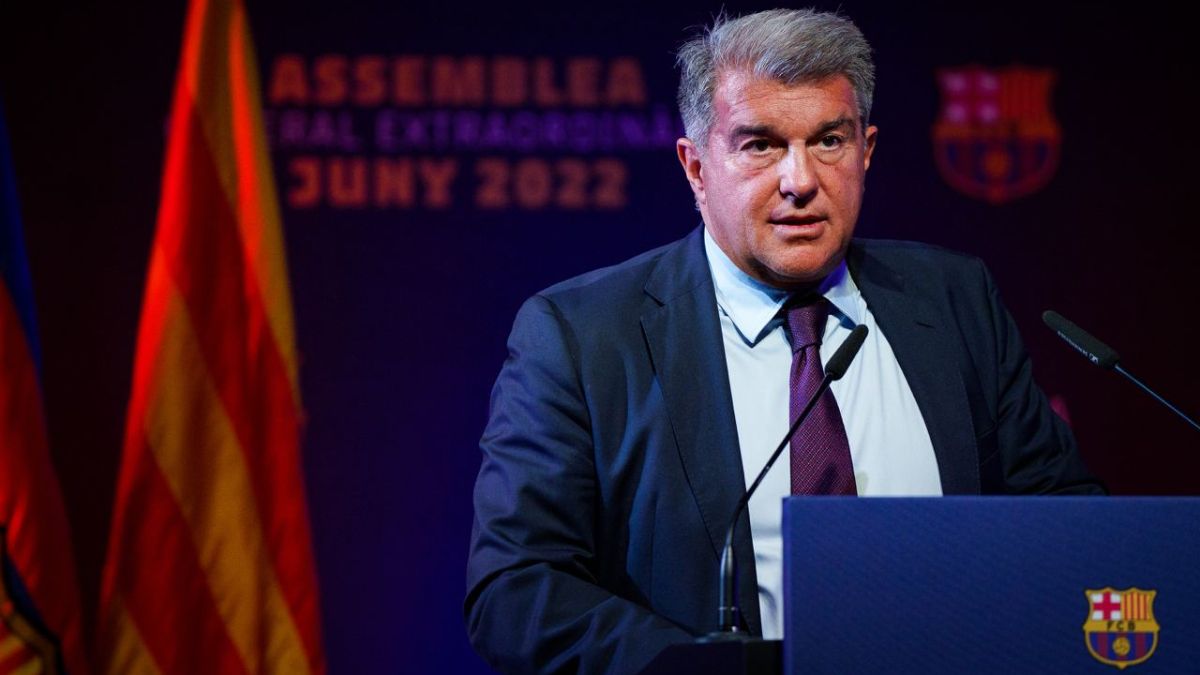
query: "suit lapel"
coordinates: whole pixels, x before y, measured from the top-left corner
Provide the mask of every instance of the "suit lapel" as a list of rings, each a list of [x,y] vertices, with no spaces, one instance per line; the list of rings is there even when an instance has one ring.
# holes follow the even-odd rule
[[[698,229],[663,256],[646,284],[646,294],[653,300],[640,319],[657,380],[660,385],[682,464],[712,545],[714,571],[734,506],[746,489],[714,289],[704,250],[702,229]],[[749,631],[761,633],[753,550],[748,517],[744,512],[739,520],[734,552],[739,566],[739,598]]]
[[[966,392],[959,364],[959,347],[945,322],[933,308],[926,294],[921,293],[919,285],[909,280],[855,242],[847,254],[848,267],[866,302],[893,350],[925,421],[937,459],[943,494],[978,494],[980,490],[978,451]]]

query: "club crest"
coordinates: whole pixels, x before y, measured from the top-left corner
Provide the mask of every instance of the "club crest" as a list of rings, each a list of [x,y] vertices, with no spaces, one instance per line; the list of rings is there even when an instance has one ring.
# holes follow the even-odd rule
[[[1038,191],[1050,181],[1057,169],[1061,143],[1061,131],[1050,109],[1050,96],[1057,75],[1052,70],[1024,67],[993,69],[973,66],[940,70],[936,75],[942,97],[939,117],[933,128],[934,153],[939,172],[947,183],[962,193],[995,204],[1001,204]]]
[[[1089,606],[1083,630],[1087,647],[1092,656],[1101,662],[1121,669],[1144,662],[1154,653],[1158,642],[1159,625],[1153,615],[1153,603],[1157,591],[1132,588],[1123,590],[1107,587],[1102,589],[1085,591]]]

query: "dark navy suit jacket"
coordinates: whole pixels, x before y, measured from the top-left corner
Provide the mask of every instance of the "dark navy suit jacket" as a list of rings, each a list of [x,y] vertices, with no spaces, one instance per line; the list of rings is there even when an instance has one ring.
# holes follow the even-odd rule
[[[475,517],[467,573],[466,621],[472,645],[486,660],[501,671],[630,672],[641,668],[664,647],[716,629],[718,553],[734,507],[745,487],[714,289],[703,248],[702,229],[684,239],[620,264],[561,283],[534,296],[520,308],[508,344],[509,354],[493,390],[489,421],[481,441],[483,459],[475,490]],[[1072,436],[1036,386],[1018,333],[981,261],[971,257],[915,243],[855,240],[846,254],[849,270],[893,349],[927,424],[945,494],[1103,493],[1081,464]],[[739,597],[748,631],[761,632],[750,525],[744,514],[738,526]]]

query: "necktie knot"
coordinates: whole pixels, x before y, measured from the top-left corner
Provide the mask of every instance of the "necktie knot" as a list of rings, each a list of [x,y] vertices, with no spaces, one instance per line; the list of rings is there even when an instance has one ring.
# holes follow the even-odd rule
[[[817,345],[821,343],[829,311],[829,302],[822,296],[810,295],[789,303],[785,308],[785,321],[784,326],[794,353],[813,345]]]

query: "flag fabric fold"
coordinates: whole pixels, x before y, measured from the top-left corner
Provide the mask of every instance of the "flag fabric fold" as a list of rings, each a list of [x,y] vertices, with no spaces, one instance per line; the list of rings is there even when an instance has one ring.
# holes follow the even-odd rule
[[[235,0],[194,0],[189,7],[171,114],[157,226],[150,259],[135,356],[133,383],[101,595],[100,658],[107,673],[323,673],[325,668],[320,636],[318,596],[300,453],[301,409],[293,322],[280,218],[263,128],[257,69],[243,3]]]
[[[60,487],[49,453],[41,388],[40,359],[30,276],[25,254],[6,125],[0,109],[0,674],[33,672],[83,674],[89,673],[83,640],[78,585],[68,522]]]

